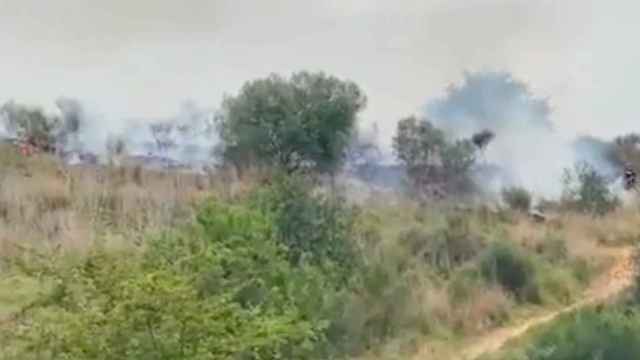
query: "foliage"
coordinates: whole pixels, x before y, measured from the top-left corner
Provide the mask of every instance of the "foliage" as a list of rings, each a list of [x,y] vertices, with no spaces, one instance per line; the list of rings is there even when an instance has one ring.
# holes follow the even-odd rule
[[[471,168],[475,162],[476,156],[473,143],[467,139],[458,140],[445,146],[441,153],[442,165],[445,173],[449,179],[457,175],[465,175]]]
[[[428,231],[421,227],[415,227],[402,232],[399,237],[399,243],[406,248],[412,256],[418,256],[426,260],[430,266],[444,273],[446,273],[470,260],[479,254],[484,245],[484,240],[482,236],[471,229],[469,216],[457,215],[447,216],[445,226],[434,231]]]
[[[573,170],[565,169],[563,181],[564,186],[563,201],[569,208],[579,211],[595,215],[604,215],[609,212],[615,210],[620,204],[620,200],[608,187],[609,183],[607,179],[588,163],[584,162],[580,162],[575,165]]]
[[[523,252],[512,244],[502,241],[496,241],[490,245],[483,255],[480,261],[480,267],[483,277],[489,281],[495,282],[499,284],[507,290],[516,295],[519,300],[532,302],[536,303],[540,302],[540,290],[536,281],[536,270],[535,265],[531,259]]]
[[[481,150],[486,148],[491,142],[495,137],[495,133],[487,129],[486,129],[472,135],[471,139],[474,145]]]
[[[350,142],[357,115],[365,106],[366,98],[358,86],[354,83],[320,73],[299,72],[286,79],[276,75],[246,83],[238,96],[226,98],[222,104],[221,135],[225,145],[223,152],[224,159],[240,168],[251,165],[274,165],[290,172],[308,166],[320,172],[333,172],[343,163],[346,150]]]
[[[291,176],[283,175],[275,178],[271,185],[258,190],[253,197],[253,202],[256,208],[260,209],[273,221],[276,238],[289,249],[288,253],[290,261],[294,264],[309,262],[316,264],[322,264],[326,262],[333,262],[348,272],[356,266],[358,261],[355,245],[351,240],[352,228],[357,215],[356,210],[347,206],[344,199],[334,194],[325,195],[321,194],[315,194],[311,191],[313,185],[310,180],[298,175]]]
[[[20,139],[29,139],[35,145],[45,149],[51,147],[55,142],[56,131],[60,124],[59,119],[45,114],[43,110],[39,108],[29,107],[10,102],[0,107],[0,119],[9,132],[14,134]]]
[[[627,163],[636,169],[640,169],[640,148],[637,146],[640,145],[640,134],[634,133],[631,133],[619,136],[614,139],[613,148],[613,155],[609,157],[612,158],[620,165]]]
[[[393,139],[393,147],[398,159],[404,163],[411,172],[413,169],[431,166],[437,161],[440,149],[445,147],[446,142],[445,135],[443,131],[437,128],[430,122],[426,120],[422,120],[412,116],[399,121],[396,135]]]
[[[143,253],[97,250],[84,259],[74,263],[53,260],[45,263],[37,271],[58,285],[26,310],[15,333],[8,334],[19,346],[3,356],[17,358],[112,359],[229,359],[310,358],[323,342],[323,337],[332,300],[337,298],[323,275],[310,266],[292,267],[287,260],[285,250],[272,239],[273,231],[268,219],[256,212],[245,208],[210,202],[200,212],[196,223],[177,231],[168,232],[151,240]]]
[[[408,176],[417,188],[426,188],[434,184],[452,190],[466,189],[469,185],[469,172],[476,159],[476,148],[472,141],[467,139],[457,140],[452,142],[446,138],[445,133],[426,119],[419,119],[413,116],[401,120],[398,124],[396,134],[393,139],[393,149],[398,159],[406,166]]]
[[[521,211],[525,212],[529,211],[532,202],[532,198],[530,193],[526,189],[519,187],[510,187],[502,190],[502,193],[501,193],[503,201],[513,210]]]
[[[573,360],[594,359],[623,360],[640,358],[640,316],[636,310],[616,308],[600,311],[591,308],[563,316],[551,325],[537,331],[531,343],[519,351],[515,350],[501,358],[507,359],[546,360]]]
[[[349,294],[345,301],[344,307],[331,328],[330,338],[339,340],[334,342],[341,353],[352,354],[358,354],[370,349],[380,348],[382,344],[408,333],[428,334],[432,332],[436,325],[425,306],[428,295],[420,282],[424,283],[424,279],[413,277],[407,272],[397,267],[394,261],[385,261],[379,260],[368,265],[361,277],[361,281]]]
[[[4,127],[10,134],[23,141],[27,141],[45,151],[54,151],[56,146],[62,146],[67,144],[72,136],[77,136],[82,123],[83,110],[78,101],[66,98],[60,98],[55,102],[62,116],[53,116],[45,113],[43,109],[36,107],[27,106],[13,102],[6,103],[0,107],[0,127]]]

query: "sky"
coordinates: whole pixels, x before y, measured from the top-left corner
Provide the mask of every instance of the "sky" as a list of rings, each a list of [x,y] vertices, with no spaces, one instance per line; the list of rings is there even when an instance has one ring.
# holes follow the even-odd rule
[[[108,129],[122,127],[129,118],[165,117],[176,113],[182,102],[192,101],[203,107],[217,107],[225,94],[235,95],[244,82],[276,72],[284,75],[301,70],[322,71],[357,82],[368,95],[368,108],[360,115],[364,124],[377,123],[387,144],[399,119],[419,111],[429,100],[443,95],[448,85],[461,81],[464,71],[498,70],[510,72],[516,78],[527,82],[536,96],[548,98],[553,108],[552,120],[557,130],[568,137],[586,133],[608,137],[631,131],[640,131],[640,123],[636,118],[640,52],[633,35],[640,32],[640,2],[629,0],[404,0],[381,2],[365,0],[335,0],[317,1],[295,0],[113,0],[107,1],[65,0],[0,0],[0,103],[11,99],[52,109],[60,96],[76,98],[89,105]]]

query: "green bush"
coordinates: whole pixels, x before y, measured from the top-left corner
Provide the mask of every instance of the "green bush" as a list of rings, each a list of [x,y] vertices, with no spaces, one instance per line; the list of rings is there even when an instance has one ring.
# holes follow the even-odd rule
[[[536,268],[531,258],[515,246],[504,241],[497,241],[492,243],[482,256],[480,262],[480,266],[481,272],[485,279],[499,284],[506,290],[514,294],[521,301],[526,301],[536,303],[541,302],[540,293],[536,279]]]
[[[258,212],[239,206],[231,206],[210,202],[200,210],[196,223],[151,239],[141,253],[97,250],[81,261],[70,263],[63,258],[46,261],[39,271],[42,277],[57,285],[54,290],[46,294],[24,311],[15,330],[5,335],[15,347],[2,353],[5,358],[36,359],[44,358],[79,359],[257,359],[326,357],[318,355],[326,348],[324,335],[339,301],[335,286],[324,271],[305,265],[293,267],[287,259],[287,250],[273,239],[274,230],[269,220]]]
[[[477,233],[472,229],[469,216],[456,214],[447,217],[445,226],[439,229],[433,230],[426,229],[422,226],[411,228],[401,233],[398,240],[401,245],[408,251],[410,255],[424,258],[433,268],[441,272],[446,273],[468,261],[478,255],[484,246],[484,240],[483,236]]]
[[[529,211],[532,202],[532,198],[530,193],[526,189],[519,187],[512,187],[503,189],[501,193],[503,201],[513,210],[521,211],[525,212]]]
[[[552,360],[578,360],[591,359],[624,360],[640,358],[640,316],[637,311],[612,308],[601,312],[591,309],[586,310],[564,316],[550,326],[540,329],[534,336],[532,343],[523,349],[515,350],[503,359]],[[516,357],[518,353],[525,355]]]
[[[585,162],[576,164],[572,170],[566,169],[563,179],[564,187],[562,201],[565,207],[578,211],[595,215],[601,216],[618,208],[621,204],[620,200],[609,188],[609,181],[592,166]]]
[[[408,264],[406,258],[386,254],[363,268],[359,276],[360,279],[348,296],[342,309],[334,324],[330,327],[329,338],[334,345],[339,349],[339,353],[358,355],[365,351],[378,348],[391,340],[404,340],[408,334],[422,336],[432,332],[437,325],[425,305],[429,295],[425,286],[425,274],[411,274],[417,269],[413,266],[397,266],[401,264]]]
[[[446,227],[443,229],[442,234],[447,246],[448,253],[454,265],[459,265],[477,256],[485,245],[484,238],[476,229],[472,227],[471,218],[469,215],[457,214],[446,217]]]
[[[336,195],[313,194],[312,189],[313,184],[309,180],[299,176],[278,176],[270,186],[258,190],[253,196],[252,204],[262,211],[274,224],[275,237],[290,250],[288,254],[292,264],[300,264],[306,261],[316,264],[330,261],[340,266],[348,272],[357,265],[358,259],[355,245],[351,238],[357,212],[353,209],[347,206],[344,199]]]
[[[537,278],[538,286],[540,290],[540,296],[545,303],[553,303],[568,304],[575,299],[579,291],[579,285],[577,280],[571,272],[557,266],[547,265],[541,269]]]

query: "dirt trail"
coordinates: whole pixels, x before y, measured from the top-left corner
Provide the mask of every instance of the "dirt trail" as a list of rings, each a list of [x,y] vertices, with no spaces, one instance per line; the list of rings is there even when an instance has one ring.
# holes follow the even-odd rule
[[[585,306],[602,302],[613,297],[632,285],[634,276],[633,248],[626,247],[619,249],[613,250],[612,254],[616,259],[614,264],[607,273],[599,277],[586,292],[583,299],[560,310],[531,318],[522,323],[510,327],[500,328],[472,340],[469,344],[464,346],[457,358],[461,360],[474,360],[484,354],[498,351],[507,342],[518,338],[533,328],[551,321],[561,315]],[[416,359],[425,358],[419,355]]]

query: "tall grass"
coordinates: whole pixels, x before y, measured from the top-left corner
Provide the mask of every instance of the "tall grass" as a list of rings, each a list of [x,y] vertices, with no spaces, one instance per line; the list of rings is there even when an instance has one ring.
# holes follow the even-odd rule
[[[66,167],[56,159],[45,156],[26,158],[21,157],[10,149],[0,149],[0,160],[4,166],[0,179],[0,255],[10,255],[16,246],[60,247],[80,249],[93,243],[97,237],[107,233],[131,242],[139,241],[143,233],[177,225],[193,216],[193,205],[213,193],[223,196],[233,197],[238,193],[238,189],[224,188],[229,184],[221,179],[225,174],[212,175],[205,180],[202,175],[146,170],[140,167]]]
[[[607,256],[600,246],[630,243],[636,238],[634,224],[639,215],[620,212],[596,219],[577,214],[558,214],[545,224],[535,224],[518,212],[509,210],[494,211],[486,207],[459,210],[447,203],[420,204],[395,194],[393,199],[373,198],[348,211],[349,217],[340,217],[330,197],[312,197],[304,190],[298,194],[295,187],[289,186],[277,193],[254,192],[255,188],[275,189],[263,184],[274,180],[268,173],[245,174],[242,182],[229,171],[198,175],[148,170],[136,165],[113,167],[65,167],[51,157],[22,158],[5,149],[0,149],[0,161],[4,170],[0,175],[0,258],[14,258],[25,255],[24,248],[37,248],[43,252],[59,250],[76,253],[83,260],[106,242],[123,253],[145,251],[149,233],[158,233],[192,222],[196,214],[196,204],[212,196],[230,205],[247,206],[264,211],[275,236],[282,237],[281,245],[307,255],[312,252],[337,264],[346,259],[359,265],[348,272],[348,284],[326,283],[333,290],[303,298],[310,300],[299,308],[312,314],[316,303],[311,298],[333,304],[331,309],[324,309],[328,353],[375,358],[389,358],[414,352],[423,341],[446,341],[459,336],[476,335],[509,322],[519,306],[536,304],[542,306],[572,301],[589,281],[594,271],[592,263]],[[20,307],[18,303],[34,296],[29,280],[24,280],[23,296],[11,297],[0,287],[0,308],[11,312]],[[0,273],[0,284],[7,283],[12,276],[5,266]],[[310,291],[299,278],[291,292]],[[604,241],[598,231],[601,226],[612,228]],[[344,248],[333,246],[345,241],[350,243]],[[306,202],[295,203],[296,198],[303,198]]]

